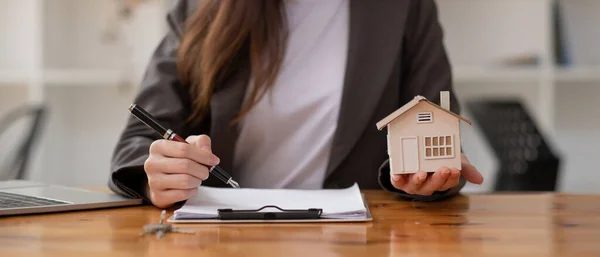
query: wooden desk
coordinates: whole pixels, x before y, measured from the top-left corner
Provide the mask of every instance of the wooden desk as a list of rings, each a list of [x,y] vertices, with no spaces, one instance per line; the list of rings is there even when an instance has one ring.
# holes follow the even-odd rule
[[[80,212],[0,218],[0,256],[159,256],[163,257],[192,256],[387,256],[600,256],[600,196],[575,196],[555,194],[485,195],[460,196],[450,201],[433,203],[415,203],[399,200],[384,192],[369,191],[366,195],[375,219],[372,223],[344,224],[289,224],[219,225],[209,224],[184,226],[197,230],[197,235],[169,234],[161,240],[153,236],[140,237],[139,233],[144,224],[158,221],[161,211],[150,206]]]

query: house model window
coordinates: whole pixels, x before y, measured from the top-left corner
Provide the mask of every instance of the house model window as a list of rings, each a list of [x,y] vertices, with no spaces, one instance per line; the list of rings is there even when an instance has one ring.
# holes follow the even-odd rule
[[[454,152],[453,135],[446,135],[444,136],[424,136],[424,145],[423,143],[425,154],[425,158],[427,159],[454,158]]]
[[[433,112],[419,112],[417,115],[417,123],[431,123],[433,122],[432,113]]]

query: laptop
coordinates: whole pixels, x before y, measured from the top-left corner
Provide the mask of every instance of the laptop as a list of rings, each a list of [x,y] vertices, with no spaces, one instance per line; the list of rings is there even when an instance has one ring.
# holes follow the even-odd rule
[[[95,209],[138,205],[142,205],[142,199],[136,199],[128,198],[115,194],[85,190],[76,188],[56,185],[24,180],[8,180],[6,181],[0,181],[0,216],[49,213]]]

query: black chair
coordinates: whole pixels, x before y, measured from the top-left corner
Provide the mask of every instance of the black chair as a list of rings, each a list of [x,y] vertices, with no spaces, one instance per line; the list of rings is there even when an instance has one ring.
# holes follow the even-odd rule
[[[526,109],[518,99],[509,99],[495,100],[490,99],[470,101],[466,102],[466,106],[473,117],[476,124],[480,128],[494,152],[499,164],[495,185],[495,191],[556,191],[559,174],[560,157],[553,151]]]
[[[0,157],[0,181],[25,178],[35,143],[39,140],[47,111],[47,107],[43,105],[26,105],[14,109],[5,114],[0,121],[0,149],[3,154]]]

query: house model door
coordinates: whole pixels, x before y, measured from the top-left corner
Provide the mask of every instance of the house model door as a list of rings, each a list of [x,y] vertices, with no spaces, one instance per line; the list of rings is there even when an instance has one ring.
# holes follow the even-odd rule
[[[418,146],[418,142],[416,137],[405,137],[401,139],[402,157],[402,172],[414,172],[419,170]]]

